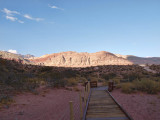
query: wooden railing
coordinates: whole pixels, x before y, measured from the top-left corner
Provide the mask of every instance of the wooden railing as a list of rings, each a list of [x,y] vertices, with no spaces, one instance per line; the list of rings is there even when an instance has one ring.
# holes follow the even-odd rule
[[[91,81],[90,84],[91,89],[92,88],[97,87],[97,81]]]
[[[80,120],[82,120],[86,114],[88,105],[89,104],[90,94],[91,94],[90,87],[90,82],[86,82],[88,83],[85,83],[85,87],[84,91],[80,91],[79,94],[79,102],[80,116]],[[74,115],[73,101],[69,101],[70,109],[70,120],[75,120]],[[82,103],[83,105],[83,101],[85,106],[83,110],[83,108]]]

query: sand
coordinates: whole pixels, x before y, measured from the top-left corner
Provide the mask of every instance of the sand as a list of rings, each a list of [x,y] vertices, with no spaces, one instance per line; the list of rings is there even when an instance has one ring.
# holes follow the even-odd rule
[[[125,94],[120,91],[120,89],[117,89],[110,93],[113,95],[113,96],[122,106],[129,114],[134,120],[160,120],[160,93],[156,95],[152,95],[144,93],[138,92],[139,93],[129,94]]]
[[[74,112],[75,120],[80,120],[79,101],[79,93],[75,91],[72,91],[64,89],[60,88],[62,89],[48,89],[44,90],[39,94],[41,95],[35,95],[31,93],[26,93],[16,96],[14,99],[16,102],[9,106],[11,107],[7,108],[4,108],[0,110],[0,120],[69,120],[70,116],[69,109],[69,101],[73,101],[74,103]]]

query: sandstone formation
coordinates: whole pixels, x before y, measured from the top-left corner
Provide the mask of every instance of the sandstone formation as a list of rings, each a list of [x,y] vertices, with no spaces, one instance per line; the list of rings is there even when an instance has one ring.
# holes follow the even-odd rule
[[[51,66],[66,67],[87,67],[91,66],[106,65],[129,65],[133,64],[133,63],[123,58],[118,57],[111,53],[104,51],[93,53],[86,53],[88,52],[79,53],[70,51],[68,52],[55,53],[53,54],[47,55],[40,57],[35,58],[30,60],[38,64],[39,65]]]
[[[15,60],[24,64],[29,64],[40,65],[49,66],[68,67],[86,67],[104,65],[129,65],[136,64],[140,65],[149,64],[160,64],[160,57],[156,57],[146,58],[129,55],[112,54],[112,53],[104,51],[102,51],[94,53],[81,52],[81,53],[71,51],[58,53],[49,54],[39,57],[35,57],[32,55],[23,55],[10,53],[6,51],[0,51],[0,57],[11,60]]]

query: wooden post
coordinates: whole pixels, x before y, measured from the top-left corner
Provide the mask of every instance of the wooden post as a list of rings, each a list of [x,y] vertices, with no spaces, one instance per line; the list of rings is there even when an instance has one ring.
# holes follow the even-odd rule
[[[88,94],[89,96],[90,88],[90,81],[88,81]]]
[[[88,82],[86,85],[86,91],[88,91]]]
[[[70,120],[74,120],[73,107],[73,102],[71,101],[69,102],[70,108]]]
[[[81,92],[79,92],[80,105],[80,118],[81,120],[83,116],[82,105],[82,101]]]
[[[86,106],[86,91],[84,91],[84,98],[85,108]]]

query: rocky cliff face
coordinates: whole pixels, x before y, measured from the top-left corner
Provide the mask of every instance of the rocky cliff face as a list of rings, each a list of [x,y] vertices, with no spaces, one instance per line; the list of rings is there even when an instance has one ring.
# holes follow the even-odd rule
[[[68,67],[86,67],[104,65],[121,65],[144,64],[160,64],[160,57],[144,58],[135,56],[127,55],[113,54],[109,52],[104,51],[93,53],[81,52],[83,53],[72,52],[72,51],[57,53],[49,54],[39,57],[35,57],[32,55],[25,55],[15,54],[4,51],[0,51],[0,57],[11,60],[15,60],[25,64],[29,64],[42,65],[49,66]]]
[[[106,65],[130,65],[133,63],[123,58],[118,57],[111,53],[104,51],[94,53],[90,53],[84,52],[86,53],[79,53],[70,51],[68,52],[56,53],[35,58],[30,60],[40,65],[52,66],[67,67],[87,67],[91,66]]]
[[[22,57],[22,55],[16,54],[11,53],[6,51],[0,51],[0,57],[6,59],[10,60],[14,60],[21,63],[26,64],[35,64],[33,62],[29,60]]]

